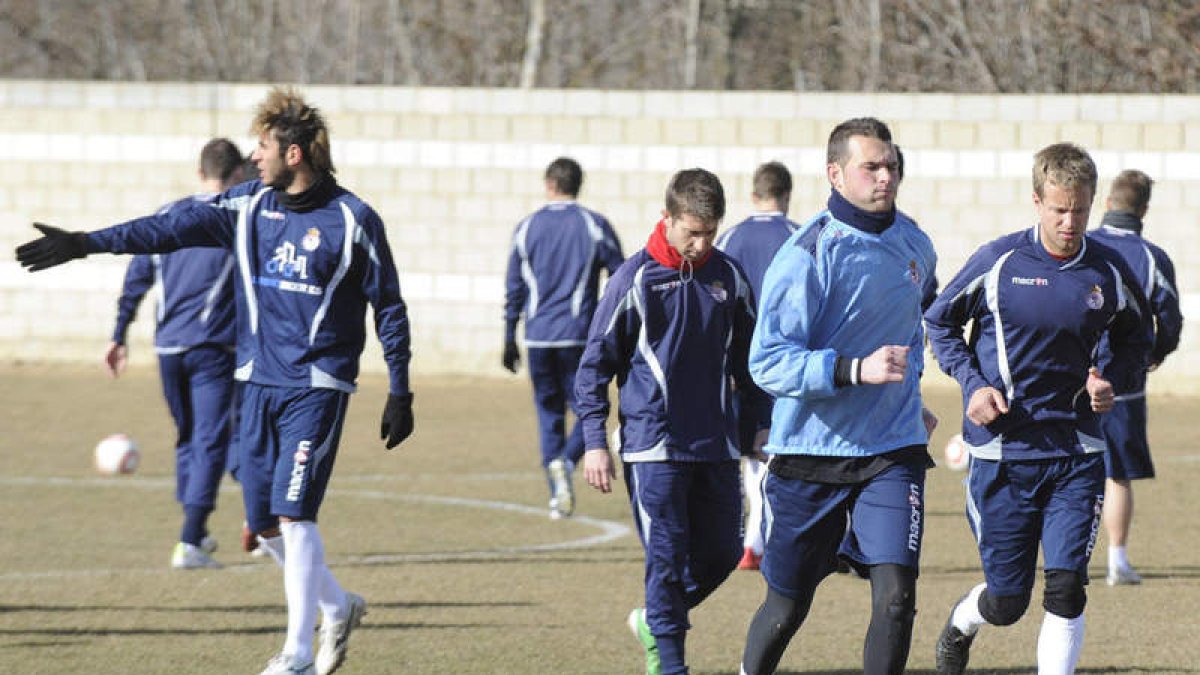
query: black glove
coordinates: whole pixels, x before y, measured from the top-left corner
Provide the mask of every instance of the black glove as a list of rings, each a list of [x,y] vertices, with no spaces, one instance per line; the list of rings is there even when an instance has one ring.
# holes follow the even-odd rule
[[[520,360],[520,353],[519,348],[515,340],[506,340],[502,358],[502,366],[513,373],[517,373],[517,367]]]
[[[403,441],[412,433],[414,426],[412,407],[413,395],[410,393],[401,395],[389,394],[382,416],[381,429],[381,439],[385,440],[385,447],[390,450]]]
[[[32,272],[43,270],[87,255],[87,235],[83,232],[70,232],[40,223],[35,223],[32,225],[42,233],[43,237],[23,244],[16,249],[16,256],[21,265],[28,268]]]

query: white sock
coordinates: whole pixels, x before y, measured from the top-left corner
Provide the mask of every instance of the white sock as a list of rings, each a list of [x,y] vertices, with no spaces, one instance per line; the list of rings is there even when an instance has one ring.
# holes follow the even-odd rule
[[[1037,647],[1038,675],[1073,675],[1080,653],[1084,638],[1085,622],[1083,615],[1069,619],[1047,612],[1042,624]]]
[[[283,652],[291,655],[302,662],[310,662],[313,658],[313,642],[317,616],[318,600],[324,565],[324,550],[316,524],[310,521],[280,523],[286,552],[284,563],[284,584],[288,610],[288,630]]]
[[[260,535],[256,535],[260,547],[267,552],[270,556],[281,568],[284,567],[285,554],[283,537],[280,535],[269,538],[265,538]]]
[[[761,484],[765,474],[766,464],[758,460],[748,458],[743,461],[742,474],[743,491],[746,497],[747,521],[746,519],[743,547],[752,549],[756,555],[763,555],[764,543],[761,530],[762,518],[762,499]]]
[[[986,583],[981,583],[973,588],[961,602],[956,605],[952,612],[951,619],[951,624],[965,635],[974,635],[979,627],[987,623],[982,616],[978,607],[980,595],[986,588]]]
[[[1127,555],[1126,546],[1109,546],[1108,551],[1108,566],[1110,570],[1121,569],[1127,569],[1131,566]]]

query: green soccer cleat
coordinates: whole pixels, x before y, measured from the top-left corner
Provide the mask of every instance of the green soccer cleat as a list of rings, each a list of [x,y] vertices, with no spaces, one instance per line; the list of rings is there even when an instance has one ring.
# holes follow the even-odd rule
[[[660,675],[661,667],[656,639],[651,633],[645,618],[645,608],[636,608],[629,613],[627,624],[631,631],[641,644],[645,652],[646,668],[646,675]]]

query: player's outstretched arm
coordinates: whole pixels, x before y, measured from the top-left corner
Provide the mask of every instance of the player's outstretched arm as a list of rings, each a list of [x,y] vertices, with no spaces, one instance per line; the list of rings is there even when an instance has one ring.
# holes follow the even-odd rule
[[[413,394],[389,394],[382,416],[381,425],[381,439],[385,441],[385,448],[390,450],[410,436],[414,428],[414,421],[412,409]]]
[[[62,264],[74,259],[85,257],[89,253],[87,235],[83,232],[69,232],[46,224],[34,222],[32,226],[42,233],[42,237],[20,245],[16,250],[16,257],[20,264],[32,273]]]

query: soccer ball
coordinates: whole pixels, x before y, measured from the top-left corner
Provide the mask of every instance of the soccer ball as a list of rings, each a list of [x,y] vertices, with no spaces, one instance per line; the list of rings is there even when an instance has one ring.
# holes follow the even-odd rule
[[[963,438],[961,434],[955,434],[948,441],[944,450],[945,465],[949,468],[956,471],[962,471],[967,468],[969,460],[969,455]]]
[[[104,438],[96,445],[94,453],[94,462],[96,470],[100,473],[105,475],[130,474],[137,470],[140,459],[140,452],[135,442],[124,434],[114,434]]]

